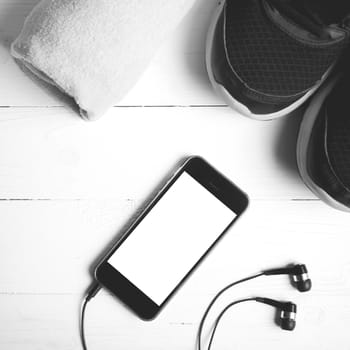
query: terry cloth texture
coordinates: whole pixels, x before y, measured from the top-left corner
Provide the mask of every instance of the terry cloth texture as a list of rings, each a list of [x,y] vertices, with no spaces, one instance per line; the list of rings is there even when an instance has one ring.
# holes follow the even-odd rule
[[[151,60],[157,49],[188,11],[195,0],[43,0],[33,10],[27,18],[22,31],[11,47],[12,55],[40,78],[54,85],[74,99],[83,117],[90,120],[99,118],[110,107],[121,99],[134,85]]]

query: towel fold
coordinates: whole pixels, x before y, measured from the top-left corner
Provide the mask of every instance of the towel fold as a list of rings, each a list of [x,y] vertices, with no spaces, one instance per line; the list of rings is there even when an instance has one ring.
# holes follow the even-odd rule
[[[90,120],[98,118],[117,102],[131,89],[147,66],[158,48],[167,36],[177,25],[192,5],[195,0],[42,0],[30,13],[19,36],[13,43],[11,49],[12,55],[40,78],[54,85],[74,99],[83,117]]]

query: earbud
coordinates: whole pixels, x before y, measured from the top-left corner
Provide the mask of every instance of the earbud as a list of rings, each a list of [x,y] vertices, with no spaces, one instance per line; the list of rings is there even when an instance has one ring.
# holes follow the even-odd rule
[[[309,278],[307,269],[305,265],[303,264],[297,264],[290,267],[284,268],[272,269],[264,271],[263,272],[264,275],[277,275],[288,274],[291,276],[293,283],[297,289],[301,292],[309,291],[311,289],[312,285],[311,279]]]
[[[284,330],[293,331],[296,325],[296,320],[295,322],[297,309],[297,305],[291,302],[282,302],[267,298],[256,297],[256,301],[259,302],[270,305],[277,308],[280,314],[279,315],[279,319],[278,319],[280,327]]]
[[[297,288],[300,292],[303,292],[311,290],[312,284],[311,280],[308,275],[308,272],[306,266],[302,264],[303,265],[296,265],[293,269],[292,278],[293,282]]]
[[[296,319],[295,321],[297,308],[296,304],[289,302],[287,302],[281,310],[280,317],[280,327],[284,330],[293,331],[296,325]]]

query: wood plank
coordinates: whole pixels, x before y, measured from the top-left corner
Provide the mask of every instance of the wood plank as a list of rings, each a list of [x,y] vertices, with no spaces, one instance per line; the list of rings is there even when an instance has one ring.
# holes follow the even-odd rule
[[[79,293],[89,286],[92,270],[101,255],[124,229],[143,204],[140,200],[103,199],[95,200],[0,201],[0,250],[0,292],[7,293]],[[272,266],[298,261],[306,263],[315,281],[315,291],[321,293],[328,290],[341,294],[350,293],[349,275],[350,261],[348,247],[350,218],[348,214],[329,209],[320,201],[270,201],[254,200],[245,216],[238,222],[196,272],[179,294],[212,293],[221,286],[235,279]],[[270,278],[268,291],[272,292],[286,284],[286,278]],[[326,258],[335,255],[336,259]]]
[[[295,163],[295,144],[300,119],[297,115],[287,119],[261,123],[239,116],[226,107],[178,108],[114,108],[98,122],[86,123],[73,113],[63,108],[17,108],[1,109],[0,118],[0,198],[99,198],[103,197],[134,198],[144,198],[184,156],[197,154],[205,158],[240,186],[253,198],[291,198],[296,199],[307,198],[311,199],[315,198],[300,180]]]
[[[294,333],[283,332],[273,324],[274,310],[266,306],[253,304],[238,307],[226,316],[214,346],[223,349],[239,348],[300,349],[317,349],[321,348],[347,350],[350,339],[347,326],[350,315],[349,293],[350,289],[349,276],[350,258],[348,252],[349,215],[331,210],[318,201],[263,201],[255,200],[247,213],[232,229],[185,284],[156,320],[148,323],[139,320],[107,293],[102,290],[87,308],[86,330],[89,349],[189,349],[193,349],[199,320],[206,305],[219,288],[236,279],[255,273],[261,269],[298,261],[306,263],[313,281],[313,290],[308,294],[297,293],[290,285],[286,276],[265,278],[238,287],[223,297],[211,315],[211,320],[227,302],[248,295],[268,296],[283,300],[294,300],[298,305],[297,327]],[[90,281],[88,270],[96,257],[116,236],[118,232],[135,210],[136,202],[112,200],[87,201],[12,201],[0,202],[0,311],[0,348],[8,350],[31,349],[79,349],[78,322],[79,304],[83,293]]]
[[[348,306],[348,297],[331,294],[319,296],[298,296],[291,292],[290,296],[297,299],[299,307],[296,330],[291,333],[282,331],[273,324],[274,311],[268,307],[254,304],[248,304],[231,311],[224,320],[217,334],[213,348],[229,350],[233,348],[253,350],[259,348],[278,350],[282,348],[288,350],[308,348],[312,350],[331,349],[347,350],[350,339],[346,320],[350,320],[350,310]],[[141,321],[118,305],[109,295],[99,294],[88,307],[86,317],[86,332],[88,349],[162,350],[166,349],[175,350],[180,349],[189,350],[195,348],[195,337],[199,320],[204,306],[203,301],[199,307],[195,299],[186,307],[167,315],[163,315],[154,321],[148,323]],[[0,345],[2,349],[10,350],[37,349],[80,349],[78,325],[79,296],[63,295],[1,295],[0,300]],[[178,316],[182,321],[178,322]]]
[[[202,0],[197,2],[192,10],[174,33],[160,48],[149,67],[133,90],[118,105],[201,105],[224,104],[221,98],[217,97],[212,89],[207,77],[204,61],[205,41],[206,35],[213,10],[218,2],[207,0]],[[64,104],[55,91],[25,75],[10,57],[9,50],[10,44],[19,33],[26,16],[39,0],[0,0],[0,80],[5,83],[0,84],[0,106],[55,106]]]

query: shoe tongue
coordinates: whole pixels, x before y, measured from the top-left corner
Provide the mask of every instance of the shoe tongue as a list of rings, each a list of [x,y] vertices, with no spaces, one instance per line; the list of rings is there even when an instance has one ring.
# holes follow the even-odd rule
[[[311,11],[318,16],[318,17],[325,25],[338,24],[342,22],[350,13],[350,1],[348,0],[290,0],[290,2],[299,3],[304,3],[309,9]]]
[[[279,11],[299,25],[311,32],[313,34],[321,38],[330,38],[330,35],[328,31],[328,26],[334,24],[340,23],[350,11],[350,0],[269,0]]]

